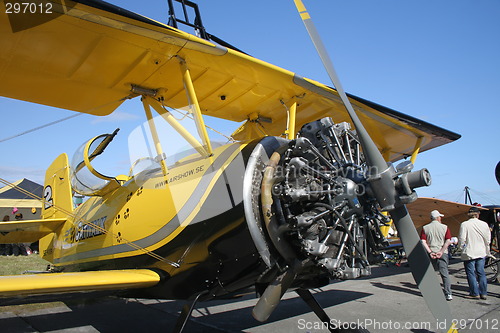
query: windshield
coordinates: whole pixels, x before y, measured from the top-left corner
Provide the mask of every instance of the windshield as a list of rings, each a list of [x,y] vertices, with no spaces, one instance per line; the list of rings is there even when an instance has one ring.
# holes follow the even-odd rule
[[[71,181],[71,185],[74,191],[80,194],[89,196],[101,194],[101,193],[114,178],[101,174],[92,166],[92,162],[98,159],[101,154],[116,134],[118,130],[117,130],[112,134],[107,134],[101,135],[92,139],[80,146],[73,156],[70,169]]]

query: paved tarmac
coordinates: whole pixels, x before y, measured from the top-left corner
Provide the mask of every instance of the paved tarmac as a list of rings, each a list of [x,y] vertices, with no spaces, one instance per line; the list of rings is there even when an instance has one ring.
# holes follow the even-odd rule
[[[400,268],[391,264],[387,266],[373,266],[371,278],[336,282],[320,289],[312,290],[315,296],[335,324],[348,325],[359,323],[371,332],[442,332],[430,313],[414,282],[408,267],[403,264]],[[185,302],[160,300],[126,299],[105,297],[85,301],[61,302],[0,307],[0,332],[153,332],[170,332],[174,326],[179,312]],[[198,303],[184,332],[327,332],[324,326],[295,292],[288,292],[266,323],[260,323],[252,318],[251,311],[257,300],[254,294],[247,294],[235,299]],[[453,300],[449,303],[452,314],[459,326],[466,327],[459,332],[500,332],[500,284],[489,284],[489,294],[487,300],[470,300],[463,297],[468,294],[467,282],[462,263],[457,259],[453,259],[450,266],[452,280]]]

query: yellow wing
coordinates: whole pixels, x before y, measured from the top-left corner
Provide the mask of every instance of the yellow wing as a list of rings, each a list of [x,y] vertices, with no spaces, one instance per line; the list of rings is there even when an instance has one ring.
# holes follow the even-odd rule
[[[115,290],[152,287],[160,282],[161,278],[159,274],[151,270],[145,269],[137,269],[133,270],[118,270],[63,273],[44,273],[27,275],[9,276],[0,276],[0,297],[23,296],[29,296],[84,291]]]
[[[330,115],[335,122],[350,121],[335,89],[302,77],[234,50],[225,48],[149,19],[102,3],[87,1],[91,6],[64,0],[64,7],[54,2],[53,11],[58,13],[44,23],[21,29],[13,29],[5,11],[0,12],[0,80],[5,83],[0,86],[0,95],[4,96],[96,115],[108,115],[131,95],[130,90],[132,85],[158,90],[157,98],[163,99],[165,104],[172,107],[180,107],[188,104],[184,91],[180,67],[180,59],[185,60],[190,70],[203,114],[240,122],[248,120],[234,136],[238,139],[249,139],[266,135],[280,135],[286,130],[287,110],[295,100],[298,104],[296,130],[306,123]],[[351,95],[351,101],[372,137],[387,160],[397,160],[412,153],[417,144],[424,151],[458,139],[460,135]],[[255,125],[259,119],[269,120]]]

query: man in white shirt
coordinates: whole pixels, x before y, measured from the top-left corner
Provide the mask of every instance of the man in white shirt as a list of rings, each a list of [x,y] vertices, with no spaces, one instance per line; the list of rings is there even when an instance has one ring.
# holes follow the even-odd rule
[[[469,288],[469,295],[465,298],[478,299],[486,299],[487,291],[487,281],[484,268],[485,258],[489,253],[490,249],[489,246],[491,239],[491,232],[487,223],[478,219],[479,217],[479,209],[476,207],[471,207],[468,214],[470,218],[461,224],[459,235],[459,245],[462,249],[462,253],[461,257],[464,262]]]
[[[444,215],[437,210],[433,210],[430,215],[431,219],[431,222],[423,227],[421,231],[420,237],[423,245],[429,254],[432,263],[435,270],[438,270],[441,276],[446,300],[451,301],[452,300],[451,287],[451,283],[449,278],[448,265],[449,261],[448,252],[448,248],[451,243],[451,234],[449,229],[446,225],[441,223],[441,219]]]

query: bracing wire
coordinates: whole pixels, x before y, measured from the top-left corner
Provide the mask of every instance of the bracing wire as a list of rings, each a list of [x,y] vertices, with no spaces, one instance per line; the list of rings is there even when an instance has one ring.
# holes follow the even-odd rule
[[[132,95],[127,95],[127,96],[119,99],[90,109],[83,112],[72,115],[43,125],[22,132],[6,138],[0,140],[0,143],[19,137],[23,135],[31,133],[39,130],[56,124],[65,121],[82,115],[88,113],[92,113],[92,111],[120,102],[133,97]]]
[[[78,113],[52,122],[33,128],[14,135],[0,140],[0,143],[19,137],[23,135],[31,133],[36,131],[56,124],[62,122],[76,117],[82,115],[81,113]]]
[[[205,124],[204,125],[205,127],[210,130],[224,137],[229,141],[227,142],[235,142],[235,141],[232,137],[228,136],[217,130]],[[184,113],[177,109],[171,109],[182,115],[182,118],[180,119],[173,117],[178,120],[181,120],[187,117],[189,119],[194,120],[194,119],[188,112]],[[161,104],[163,108],[164,109],[168,112],[170,112],[166,107],[163,102]]]
[[[474,195],[479,197],[483,200],[484,200],[486,204],[490,204],[494,205],[498,203],[495,203],[495,199],[494,198],[487,195],[487,194],[476,191],[470,188],[469,187],[470,193],[471,191]]]

